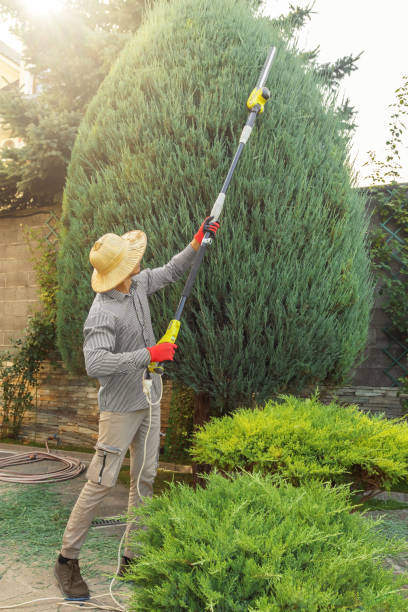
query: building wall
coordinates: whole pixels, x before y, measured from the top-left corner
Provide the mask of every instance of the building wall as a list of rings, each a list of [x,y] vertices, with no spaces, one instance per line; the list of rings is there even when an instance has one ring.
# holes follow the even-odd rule
[[[41,231],[45,237],[50,229],[45,225],[50,218],[50,210],[43,210],[27,215],[13,215],[5,217],[0,217],[0,351],[10,349],[14,341],[22,336],[29,317],[40,307],[36,277],[31,258],[26,231],[32,229]]]
[[[9,86],[14,83],[19,82],[20,76],[20,62],[12,59],[3,54],[0,48],[0,89]]]

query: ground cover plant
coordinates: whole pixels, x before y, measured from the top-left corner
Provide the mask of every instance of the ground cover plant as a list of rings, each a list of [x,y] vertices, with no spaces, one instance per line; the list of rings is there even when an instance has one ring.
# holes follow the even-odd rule
[[[319,612],[333,610],[400,611],[406,608],[402,587],[408,576],[393,577],[392,573],[380,565],[385,556],[406,550],[407,542],[387,540],[373,529],[378,523],[352,512],[347,486],[332,488],[313,481],[299,488],[268,475],[243,473],[228,479],[219,474],[209,474],[206,488],[193,489],[184,485],[172,485],[168,492],[147,502],[145,507],[136,512],[146,521],[147,530],[138,535],[137,545],[141,553],[129,570],[128,578],[136,582],[129,610],[156,610],[201,612],[208,609],[217,612],[300,610]]]
[[[282,395],[279,401],[270,400],[263,408],[237,410],[233,415],[214,419],[195,433],[191,452],[195,460],[226,471],[242,469],[281,474],[297,485],[312,478],[339,484],[349,481],[355,487],[371,492],[396,485],[408,477],[408,423],[403,419],[388,420],[382,415],[369,415],[362,412],[355,406],[341,406],[334,401],[327,405],[321,403],[317,396],[305,399]]]
[[[198,222],[208,214],[223,182],[247,115],[246,102],[272,43],[279,48],[268,82],[272,95],[241,158],[238,172],[234,175],[222,219],[222,229],[186,308],[175,364],[168,366],[169,374],[198,392],[210,391],[213,413],[222,414],[241,404],[270,397],[273,393],[315,381],[344,379],[365,345],[372,297],[363,196],[353,188],[348,161],[348,133],[322,73],[312,69],[308,54],[299,53],[283,38],[280,23],[255,16],[250,4],[242,0],[182,0],[155,4],[140,29],[125,48],[89,106],[73,150],[65,187],[58,272],[58,344],[64,360],[71,370],[82,368],[82,326],[91,302],[89,251],[96,238],[108,232],[122,233],[132,228],[142,228],[149,238],[143,266],[161,266],[190,241]],[[180,299],[181,284],[177,284],[152,297],[150,303],[156,337],[161,337]]]

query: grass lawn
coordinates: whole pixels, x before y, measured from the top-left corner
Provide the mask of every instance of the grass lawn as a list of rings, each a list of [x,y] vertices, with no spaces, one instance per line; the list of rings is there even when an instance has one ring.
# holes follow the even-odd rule
[[[44,484],[28,485],[9,483],[1,483],[0,494],[0,540],[2,544],[0,548],[0,563],[12,558],[16,561],[20,560],[26,565],[36,567],[44,567],[54,563],[57,553],[60,549],[62,536],[71,508],[61,500],[65,482]],[[87,558],[84,568],[85,575],[89,577],[95,575],[101,558],[115,558],[117,554],[118,542],[118,536],[109,536],[98,530],[91,529],[87,538]]]
[[[55,560],[56,552],[60,549],[62,535],[72,507],[62,499],[66,482],[31,485],[4,483],[0,483],[0,563],[12,555],[18,561],[20,556],[25,565],[41,567],[47,566]],[[101,559],[116,559],[120,536],[116,535],[108,535],[102,530],[90,529],[86,542],[86,559],[83,566],[85,576],[90,577],[97,573]],[[154,489],[156,495],[165,490],[171,480],[192,482],[192,474],[175,474],[171,472],[159,470]],[[129,467],[123,466],[119,481],[129,484]],[[73,496],[73,504],[77,496]]]

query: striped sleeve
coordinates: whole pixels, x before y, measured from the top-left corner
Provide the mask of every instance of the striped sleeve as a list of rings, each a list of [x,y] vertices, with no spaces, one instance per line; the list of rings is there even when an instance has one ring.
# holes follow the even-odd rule
[[[92,377],[101,377],[113,374],[125,374],[133,372],[145,367],[150,363],[150,352],[145,348],[129,352],[118,353],[114,353],[115,343],[115,333],[116,319],[112,314],[104,312],[100,312],[87,318],[84,327],[84,343],[83,347],[85,360],[85,365],[87,374]]]
[[[179,280],[192,265],[196,252],[190,243],[185,249],[176,255],[166,264],[164,266],[152,269],[145,269],[140,274],[140,280],[146,284],[146,291],[147,295],[154,293],[168,284]]]

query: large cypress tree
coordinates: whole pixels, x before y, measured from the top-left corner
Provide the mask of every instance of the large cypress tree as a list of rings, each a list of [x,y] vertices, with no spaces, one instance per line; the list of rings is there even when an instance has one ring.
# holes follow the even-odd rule
[[[353,189],[348,159],[348,140],[334,98],[330,96],[322,76],[308,68],[304,55],[288,48],[277,24],[254,16],[247,2],[234,0],[177,0],[156,5],[135,37],[129,42],[89,106],[74,147],[66,185],[59,269],[58,337],[61,352],[70,369],[81,368],[82,325],[91,301],[89,251],[94,239],[108,231],[119,233],[142,227],[149,239],[143,265],[153,267],[165,263],[190,240],[197,226],[211,208],[226,173],[246,117],[245,102],[256,81],[270,44],[279,48],[268,82],[272,95],[246,147],[228,193],[219,234],[206,259],[184,313],[175,363],[166,368],[173,377],[201,392],[208,392],[218,414],[284,390],[295,390],[311,382],[343,381],[366,343],[372,292],[366,241],[367,224],[362,197]],[[172,285],[151,298],[152,317],[157,338],[161,336],[179,301],[182,284]]]

